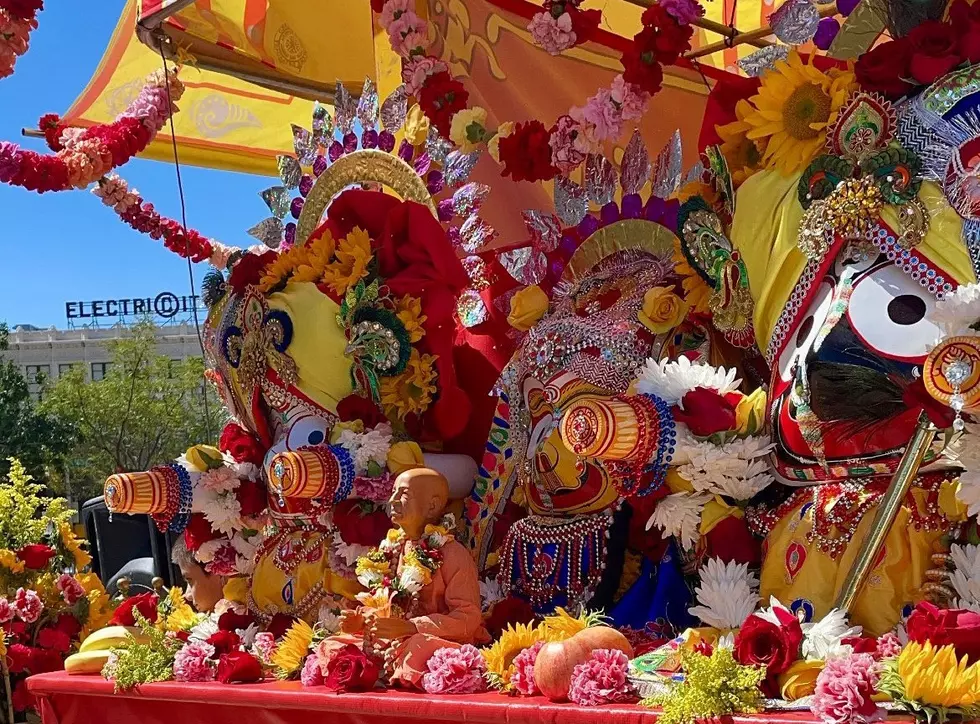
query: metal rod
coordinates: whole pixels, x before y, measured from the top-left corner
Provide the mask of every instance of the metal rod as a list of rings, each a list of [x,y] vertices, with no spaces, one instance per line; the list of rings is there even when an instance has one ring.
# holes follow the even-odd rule
[[[21,132],[23,137],[34,138],[44,138],[45,134],[41,131],[37,129],[31,128],[22,128]]]
[[[749,44],[757,46],[762,39],[774,34],[772,26],[768,25],[752,31],[737,34],[726,41],[710,44],[684,54],[686,59],[695,59],[743,44]],[[820,17],[826,17],[837,14],[836,5],[832,3],[819,8]],[[644,0],[635,0],[639,2]],[[768,45],[772,43],[764,43]]]
[[[722,35],[725,37],[732,38],[736,37],[739,33],[738,29],[721,23],[703,18],[693,20],[691,24],[702,29]],[[629,3],[639,7],[646,8],[656,4],[655,0],[625,0]],[[765,47],[771,44],[765,41],[758,40],[749,42],[757,47]]]
[[[900,461],[890,484],[878,505],[877,511],[869,534],[862,542],[861,547],[836,601],[836,608],[846,612],[851,610],[895,521],[937,432],[935,427],[923,411],[920,416],[914,433]]]

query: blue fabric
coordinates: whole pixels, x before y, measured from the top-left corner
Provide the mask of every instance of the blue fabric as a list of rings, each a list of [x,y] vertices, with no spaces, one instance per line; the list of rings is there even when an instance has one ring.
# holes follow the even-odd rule
[[[609,614],[617,627],[627,626],[639,630],[646,629],[649,633],[658,637],[672,637],[689,627],[696,625],[696,619],[686,611],[691,604],[691,593],[684,580],[679,559],[673,541],[660,562],[655,563],[649,559],[644,560],[639,578]]]

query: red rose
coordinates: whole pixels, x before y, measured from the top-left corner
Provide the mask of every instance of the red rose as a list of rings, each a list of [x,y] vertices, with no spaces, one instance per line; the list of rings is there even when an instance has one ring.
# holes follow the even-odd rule
[[[158,613],[157,608],[160,598],[154,593],[144,593],[125,599],[116,610],[109,625],[136,626],[135,612],[139,612],[148,622],[153,623],[157,621]]]
[[[775,677],[784,672],[796,661],[800,658],[800,649],[803,639],[803,634],[799,620],[790,612],[777,607],[773,610],[781,625],[777,625],[754,614],[746,619],[735,638],[734,645],[734,657],[740,664],[766,666],[767,678],[763,685],[763,692],[774,698],[778,697],[779,688]]]
[[[693,36],[693,27],[689,25],[682,25],[659,4],[655,4],[645,10],[641,19],[645,29],[639,35],[634,37],[634,45],[642,35],[641,45],[648,51],[652,51],[655,55],[655,59],[664,64],[674,64],[682,53],[690,50],[690,41]]]
[[[914,90],[914,86],[906,80],[909,76],[908,68],[910,55],[909,40],[902,38],[884,43],[861,55],[856,62],[855,69],[856,78],[865,91],[878,92],[893,100],[903,96]]]
[[[9,646],[7,650],[7,657],[8,667],[11,674],[16,674],[32,670],[33,655],[34,649],[25,645],[17,643]]]
[[[228,282],[234,291],[240,293],[244,291],[246,287],[257,284],[261,278],[264,268],[277,259],[279,254],[270,250],[261,254],[251,253],[246,253],[235,262],[230,273]]]
[[[549,130],[539,120],[517,123],[513,133],[499,140],[499,155],[503,170],[503,175],[510,175],[515,182],[524,180],[533,182],[552,179],[559,172],[552,164],[552,156]]]
[[[714,390],[698,387],[684,395],[679,405],[673,408],[675,421],[686,424],[695,436],[704,437],[720,432],[734,429],[736,425],[736,404]]]
[[[265,449],[256,437],[236,423],[228,423],[222,431],[219,443],[219,449],[227,453],[238,463],[250,463],[261,466],[264,459]]]
[[[377,680],[379,673],[379,666],[363,652],[360,647],[348,644],[331,657],[326,665],[324,675],[324,685],[328,690],[336,692],[347,691],[366,691],[373,688]]]
[[[222,655],[219,660],[216,672],[216,679],[223,684],[233,683],[251,683],[259,681],[263,678],[262,666],[258,659],[248,652],[238,650]]]
[[[449,137],[452,119],[456,112],[466,108],[469,95],[462,83],[452,78],[446,70],[428,77],[419,93],[419,105],[429,120],[440,132],[445,137]]]
[[[388,422],[387,418],[377,405],[369,399],[356,394],[351,394],[340,401],[337,406],[337,412],[339,419],[343,422],[350,422],[356,420],[361,420],[366,428],[373,428],[382,423]]]
[[[46,627],[39,632],[37,639],[37,643],[39,647],[56,651],[63,654],[67,652],[71,647],[71,638],[66,634],[56,628]]]
[[[41,544],[29,544],[17,551],[17,557],[24,563],[27,568],[34,570],[40,570],[46,568],[51,560],[57,553],[52,547]]]
[[[268,500],[265,487],[256,482],[246,480],[241,482],[239,487],[236,491],[236,497],[239,502],[241,510],[241,515],[245,517],[255,517],[262,513],[268,505]]]
[[[951,26],[939,21],[926,21],[914,28],[907,37],[910,44],[911,58],[909,65],[909,71],[913,79],[920,84],[929,85],[950,71],[961,62],[955,30]]]
[[[218,626],[220,631],[232,632],[246,629],[255,622],[254,617],[247,613],[241,614],[231,611],[227,611],[218,618]]]
[[[705,537],[705,558],[719,558],[724,562],[746,563],[751,567],[757,566],[761,561],[761,542],[752,535],[744,518],[733,516],[728,516],[716,524]]]
[[[387,532],[392,526],[391,521],[382,508],[367,501],[349,499],[340,503],[334,508],[333,521],[345,543],[366,546],[376,546],[384,539]]]
[[[954,647],[958,658],[967,657],[970,664],[980,661],[980,614],[968,610],[958,609],[940,609],[929,602],[920,602],[906,622],[906,627],[909,639],[921,644],[928,642],[939,647],[950,645]]]
[[[274,615],[268,626],[266,627],[266,631],[272,634],[276,640],[281,639],[293,624],[295,619],[285,614],[279,613]]]
[[[236,650],[241,644],[241,640],[239,636],[231,630],[219,630],[213,634],[208,638],[207,643],[214,647],[216,656],[222,656]]]
[[[192,553],[196,552],[204,543],[214,540],[220,537],[220,533],[212,529],[211,525],[202,513],[193,513],[187,527],[184,532],[184,539],[188,550]]]

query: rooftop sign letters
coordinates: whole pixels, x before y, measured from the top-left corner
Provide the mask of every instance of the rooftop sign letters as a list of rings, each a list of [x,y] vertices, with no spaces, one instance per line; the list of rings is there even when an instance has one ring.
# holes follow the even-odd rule
[[[164,319],[170,319],[182,313],[192,314],[196,308],[201,309],[198,295],[185,295],[179,296],[171,292],[162,292],[154,297],[98,300],[92,301],[70,301],[65,303],[67,320],[138,317],[146,316]]]

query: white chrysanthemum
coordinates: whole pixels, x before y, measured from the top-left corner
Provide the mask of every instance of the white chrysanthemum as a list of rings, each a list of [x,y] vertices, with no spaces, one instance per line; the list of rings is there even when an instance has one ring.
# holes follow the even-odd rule
[[[682,357],[675,361],[663,360],[659,362],[651,358],[647,362],[637,382],[636,389],[638,393],[655,395],[671,405],[677,405],[686,393],[698,387],[714,390],[723,395],[737,389],[742,380],[736,380],[736,369],[727,370],[721,367],[717,368],[705,364],[693,363],[686,357]]]
[[[247,538],[237,532],[231,539],[231,543],[239,556],[246,559],[253,559],[258,551],[258,546],[262,536],[254,536]]]
[[[214,540],[208,541],[202,544],[194,554],[195,559],[203,565],[211,562],[219,550],[226,544],[227,540],[223,538],[219,538]]]
[[[701,513],[705,505],[711,498],[711,494],[702,494],[677,493],[668,496],[657,502],[656,506],[646,525],[647,530],[655,526],[669,535],[676,537],[683,548],[690,549],[694,547],[700,535],[700,527]]]
[[[479,582],[481,598],[481,606],[483,611],[487,611],[495,603],[503,599],[503,593],[500,585],[496,578],[487,578]]]
[[[355,465],[357,469],[366,471],[371,462],[383,467],[387,460],[388,452],[391,446],[391,433],[382,429],[374,429],[359,436],[359,443],[354,456]]]
[[[734,648],[735,633],[728,633],[718,639],[715,645],[715,649],[733,650]]]
[[[781,611],[785,614],[793,615],[791,611],[774,596],[770,596],[770,606],[759,611],[755,615],[775,625],[779,626],[783,625],[779,618],[775,612],[777,609]]]
[[[422,572],[416,566],[408,566],[402,570],[399,578],[402,588],[410,595],[415,595],[424,587],[425,583]]]
[[[261,470],[258,466],[248,462],[238,463],[233,462],[231,466],[237,476],[241,479],[256,482],[261,478]]]
[[[976,284],[961,285],[935,304],[931,319],[940,326],[945,336],[971,335],[976,333],[970,328],[980,320],[980,285]]]
[[[971,471],[960,474],[957,495],[958,500],[968,507],[968,515],[973,516],[980,515],[980,471]]]
[[[697,617],[706,624],[717,629],[733,629],[741,626],[747,617],[753,613],[759,601],[758,587],[759,579],[748,570],[748,564],[724,563],[717,557],[708,560],[699,572],[700,582],[695,591],[699,605],[689,608],[689,613]]]
[[[339,630],[340,624],[340,617],[334,608],[328,604],[325,603],[320,606],[318,614],[318,623],[327,634],[334,634]]]
[[[214,634],[218,632],[219,628],[216,615],[212,614],[193,627],[189,634],[189,640],[205,642]]]
[[[863,630],[861,626],[849,627],[846,612],[834,609],[819,621],[803,624],[804,639],[802,645],[802,656],[808,660],[826,660],[833,658],[845,656],[853,653],[853,648],[842,643],[842,639],[861,636]]]
[[[954,567],[951,579],[951,583],[958,596],[955,607],[969,609],[980,613],[980,546],[974,545],[952,545],[950,552]]]
[[[241,506],[235,494],[226,493],[218,494],[199,485],[193,492],[192,503],[193,512],[201,512],[211,524],[213,529],[227,535],[231,534],[242,527],[241,520]]]
[[[240,486],[240,479],[234,470],[230,467],[223,466],[208,471],[200,475],[198,485],[216,493],[223,493],[235,490]]]
[[[684,453],[687,462],[678,466],[678,474],[692,484],[695,491],[724,495],[740,501],[748,500],[773,482],[768,462],[761,458],[774,447],[765,436],[737,439],[721,446],[706,442],[686,443]]]
[[[965,421],[964,433],[953,443],[945,448],[944,455],[967,470],[980,472],[980,424]]]

